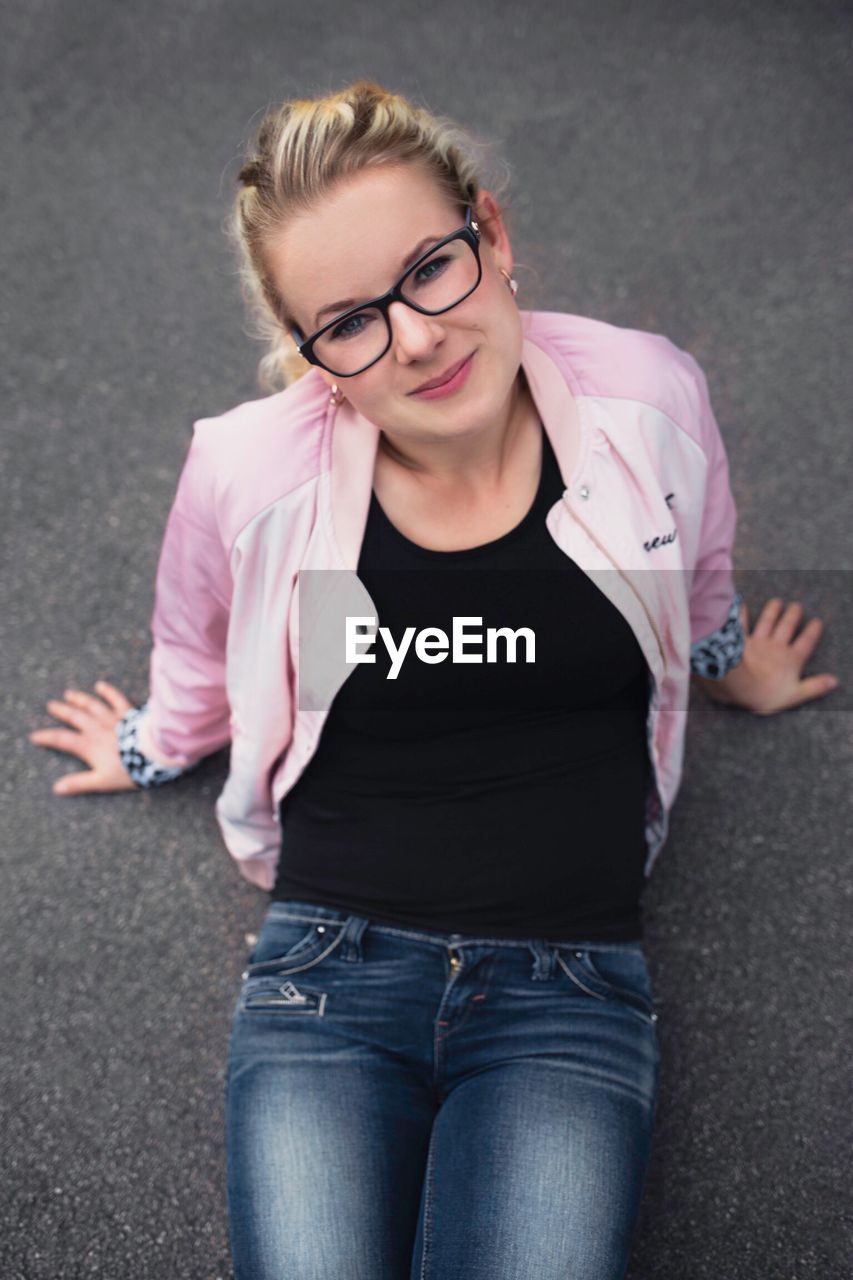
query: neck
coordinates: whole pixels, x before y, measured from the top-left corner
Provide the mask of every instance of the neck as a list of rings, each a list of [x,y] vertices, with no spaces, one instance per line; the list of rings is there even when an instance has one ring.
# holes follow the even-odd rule
[[[426,484],[444,485],[484,478],[500,481],[506,461],[519,437],[533,419],[538,420],[535,407],[523,370],[521,368],[512,386],[502,419],[504,424],[496,429],[487,429],[461,439],[420,441],[397,437],[381,430],[378,448],[397,464],[414,473]]]

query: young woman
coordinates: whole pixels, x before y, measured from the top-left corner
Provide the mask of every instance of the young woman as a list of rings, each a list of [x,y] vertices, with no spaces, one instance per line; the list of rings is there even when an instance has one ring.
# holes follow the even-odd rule
[[[822,630],[794,604],[768,601],[752,631],[731,574],[735,519],[725,453],[699,365],[664,337],[569,314],[519,309],[508,234],[494,193],[482,187],[467,135],[367,80],[321,100],[288,102],[267,116],[242,171],[233,224],[247,288],[270,344],[261,372],[284,374],[285,388],[197,424],[165,532],[157,579],[149,700],[140,708],[102,680],[95,696],[73,689],[47,708],[73,729],[37,731],[33,740],[80,756],[91,768],[56,785],[65,795],[164,783],[230,741],[230,772],[216,809],[226,845],[246,877],[273,895],[234,1010],[225,1101],[231,1243],[237,1280],[301,1276],[613,1279],[624,1275],[647,1167],[657,1095],[657,1015],[642,943],[640,894],[663,841],[678,786],[691,675],[715,697],[765,715],[827,693],[831,676],[800,676]]]

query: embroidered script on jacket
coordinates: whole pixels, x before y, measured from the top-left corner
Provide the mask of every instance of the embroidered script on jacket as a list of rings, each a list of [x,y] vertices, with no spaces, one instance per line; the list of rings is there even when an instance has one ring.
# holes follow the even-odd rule
[[[651,539],[643,542],[644,548],[648,552],[672,542],[675,541],[677,534],[677,529],[673,528],[671,532],[665,535],[658,535]],[[674,506],[675,493],[671,492],[665,495],[665,501],[670,509]]]
[[[677,534],[677,529],[673,528],[670,532],[664,535],[658,535],[650,540],[644,541],[644,547],[647,552],[675,541]]]

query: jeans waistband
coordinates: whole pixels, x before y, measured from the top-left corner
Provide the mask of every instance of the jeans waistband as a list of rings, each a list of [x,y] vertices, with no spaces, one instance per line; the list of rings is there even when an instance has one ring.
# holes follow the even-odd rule
[[[643,940],[605,940],[584,938],[552,939],[536,934],[527,939],[511,939],[455,932],[446,932],[402,924],[393,924],[347,909],[293,899],[282,900],[276,899],[269,904],[267,916],[296,919],[308,924],[330,922],[343,924],[352,916],[366,921],[370,928],[389,935],[436,943],[445,946],[449,945],[461,947],[467,944],[489,945],[495,947],[529,947],[531,942],[545,943],[550,946],[611,951],[643,951]]]

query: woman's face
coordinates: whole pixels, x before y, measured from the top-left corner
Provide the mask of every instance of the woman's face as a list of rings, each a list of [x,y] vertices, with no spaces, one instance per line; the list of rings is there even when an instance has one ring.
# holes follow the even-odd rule
[[[393,340],[387,352],[374,365],[351,377],[337,377],[320,369],[326,383],[336,382],[346,398],[365,417],[400,440],[447,438],[493,429],[506,418],[521,359],[522,334],[520,313],[500,268],[511,274],[512,258],[509,240],[490,193],[482,192],[472,216],[492,219],[480,223],[482,278],[476,289],[458,305],[438,316],[423,315],[397,301],[389,309]],[[338,185],[311,213],[291,218],[267,251],[270,271],[303,335],[308,336],[348,307],[317,315],[340,300],[353,299],[352,305],[384,293],[403,273],[419,243],[438,241],[464,224],[460,212],[419,165],[400,165],[364,170]],[[474,353],[464,384],[451,393],[431,400],[412,395],[413,390]]]

